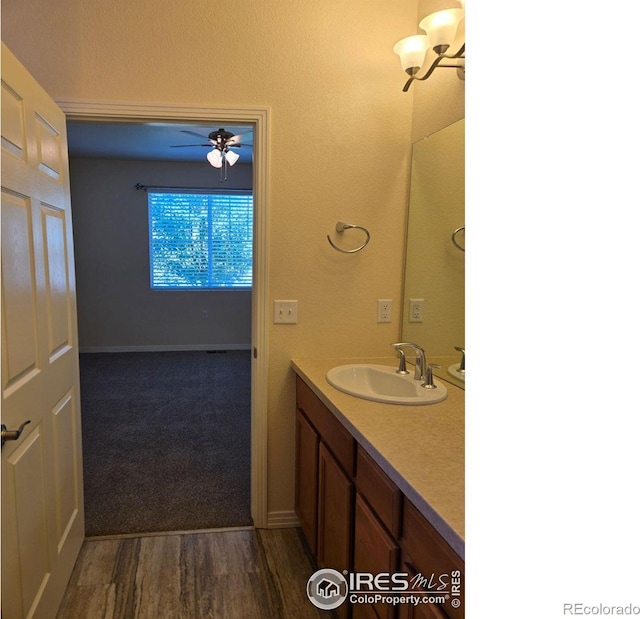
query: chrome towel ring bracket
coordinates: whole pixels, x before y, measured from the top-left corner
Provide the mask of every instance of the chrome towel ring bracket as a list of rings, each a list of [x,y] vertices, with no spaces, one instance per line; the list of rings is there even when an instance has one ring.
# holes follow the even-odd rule
[[[454,245],[459,249],[464,252],[465,248],[460,244],[456,237],[460,233],[465,231],[465,226],[460,226],[462,227],[457,228],[452,234],[451,238]]]
[[[331,246],[338,251],[344,253],[355,253],[360,251],[369,243],[370,239],[370,235],[369,231],[365,228],[361,226],[342,222],[338,222],[335,229],[338,233],[342,233],[348,229],[357,229],[361,230],[366,234],[366,238],[363,244],[358,247],[354,249],[348,250],[342,249],[336,245],[334,243],[329,235],[326,236]]]

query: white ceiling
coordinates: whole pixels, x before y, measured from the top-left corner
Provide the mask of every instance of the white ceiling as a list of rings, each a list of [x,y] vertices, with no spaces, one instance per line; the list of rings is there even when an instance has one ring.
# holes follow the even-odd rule
[[[211,149],[208,139],[209,132],[223,128],[240,137],[238,143],[244,145],[233,150],[240,155],[239,163],[252,163],[253,132],[250,126],[173,123],[101,122],[67,121],[67,128],[69,151],[70,156],[175,161],[199,161],[206,162],[206,155]],[[192,147],[181,147],[173,148],[174,145],[197,145]],[[201,138],[184,132],[189,131],[198,134]],[[207,148],[199,144],[208,144]]]

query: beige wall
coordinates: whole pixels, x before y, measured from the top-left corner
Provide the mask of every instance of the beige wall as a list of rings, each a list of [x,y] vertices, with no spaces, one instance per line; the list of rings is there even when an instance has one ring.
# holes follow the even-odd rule
[[[152,2],[59,0],[3,1],[3,40],[53,97],[155,103],[271,106],[272,114],[270,166],[270,298],[299,299],[298,325],[271,325],[269,332],[269,512],[289,512],[293,507],[294,382],[289,359],[302,356],[389,355],[389,343],[399,338],[406,209],[412,139],[417,127],[443,123],[453,107],[459,116],[463,86],[444,74],[431,83],[414,84],[421,120],[413,122],[413,93],[402,93],[404,78],[392,44],[417,30],[418,0],[330,0],[302,2],[295,0],[194,0],[187,4],[166,0]],[[339,220],[367,226],[372,240],[364,251],[350,256],[333,251],[325,238]],[[390,324],[376,324],[377,298],[392,298],[396,305]]]
[[[211,167],[197,163],[142,161],[90,158],[70,158],[70,174],[76,267],[79,342],[81,350],[151,350],[176,346],[215,349],[249,349],[251,344],[251,291],[210,290],[192,291],[172,291],[152,290],[149,283],[148,206],[146,192],[134,188],[137,183],[148,185],[200,187],[211,185]],[[252,166],[237,164],[225,185],[227,189],[252,189]],[[203,320],[203,310],[207,311],[207,318]]]

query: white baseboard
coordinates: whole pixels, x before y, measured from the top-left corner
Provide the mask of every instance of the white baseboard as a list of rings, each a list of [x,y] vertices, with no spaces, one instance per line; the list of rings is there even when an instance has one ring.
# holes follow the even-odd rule
[[[183,351],[210,351],[233,350],[251,350],[251,344],[188,344],[186,345],[161,345],[131,346],[99,346],[79,347],[79,353],[105,353],[128,352],[160,352]]]
[[[267,515],[267,528],[288,528],[300,526],[298,519],[294,511],[280,511],[276,512],[269,512]]]

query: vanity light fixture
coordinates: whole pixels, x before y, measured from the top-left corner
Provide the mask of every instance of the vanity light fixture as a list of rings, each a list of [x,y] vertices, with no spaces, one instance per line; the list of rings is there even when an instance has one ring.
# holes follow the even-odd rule
[[[464,62],[465,54],[464,27],[464,8],[455,8],[438,11],[427,16],[420,21],[419,27],[427,33],[423,35],[415,35],[404,38],[396,43],[393,50],[400,58],[402,67],[410,77],[403,88],[403,92],[407,91],[414,80],[423,81],[430,77],[437,67],[456,68],[460,78],[464,80]],[[424,72],[426,56],[431,51],[435,56],[428,68]],[[447,53],[455,42],[458,49],[452,53]],[[446,60],[456,60],[456,63],[442,63]],[[461,43],[456,41],[461,38]]]

